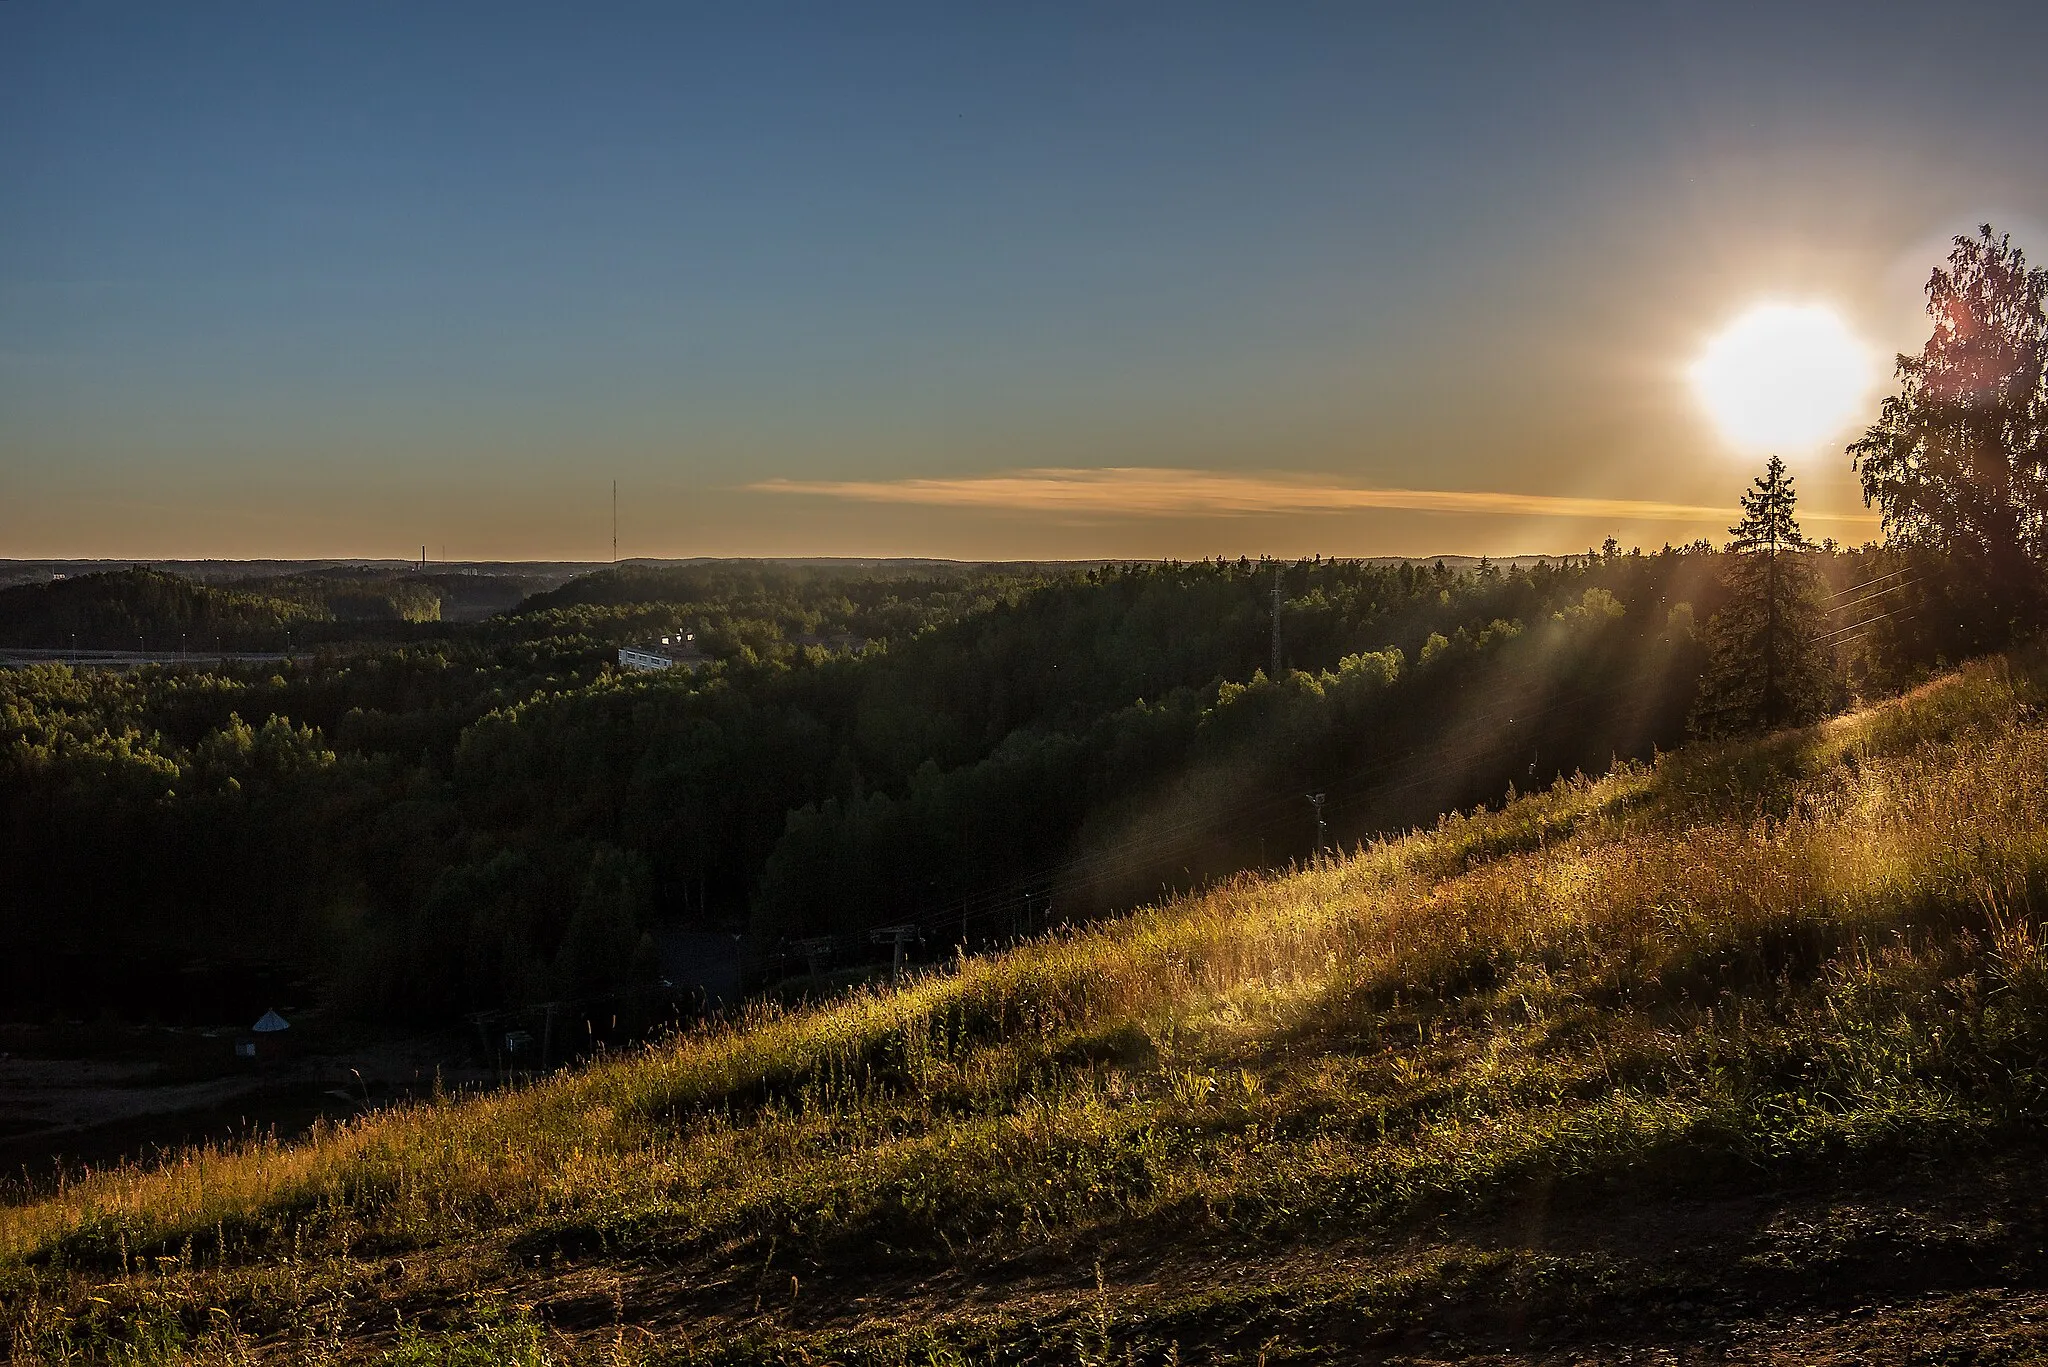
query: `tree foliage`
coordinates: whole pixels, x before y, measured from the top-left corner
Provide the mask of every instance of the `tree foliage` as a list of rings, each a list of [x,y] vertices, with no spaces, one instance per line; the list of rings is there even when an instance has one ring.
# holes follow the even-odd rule
[[[202,656],[213,650],[280,650],[287,645],[388,636],[440,622],[444,601],[456,598],[449,582],[458,578],[343,570],[252,579],[230,584],[207,583],[161,570],[138,567],[0,589],[0,645],[54,649],[173,652]]]
[[[1317,831],[1303,792],[1327,792],[1331,836],[1346,843],[1672,743],[1683,734],[1700,661],[1690,622],[1721,607],[1723,555],[1705,547],[1633,555],[1614,547],[1586,558],[1502,570],[1320,560],[876,573],[861,569],[625,576],[488,623],[437,623],[434,639],[304,653],[291,661],[115,671],[49,665],[0,673],[0,972],[0,1003],[17,1012],[154,1011],[167,966],[274,960],[302,975],[339,1012],[424,1021],[648,980],[653,936],[672,928],[741,933],[760,973],[776,973],[784,939],[921,919],[1054,869],[1053,915],[1088,918],[1233,869],[1307,856]],[[606,637],[679,617],[722,624],[714,663],[697,673],[621,674]],[[1274,574],[1284,585],[1282,677],[1268,678]],[[840,630],[871,643],[859,654],[804,647],[798,634]],[[1865,574],[1863,555],[1813,556],[1840,583]]]
[[[1705,634],[1706,666],[1692,718],[1695,731],[1711,735],[1736,734],[1807,722],[1824,713],[1835,699],[1835,671],[1823,643],[1823,589],[1813,545],[1805,539],[1795,516],[1797,494],[1784,462],[1773,454],[1764,473],[1741,498],[1744,516],[1732,529],[1728,549],[1726,602],[1708,622]]]
[[[1957,237],[1946,266],[1934,269],[1925,291],[1935,329],[1919,355],[1897,357],[1898,392],[1884,401],[1879,420],[1848,448],[1860,473],[1866,501],[1881,509],[1887,534],[1895,543],[1937,550],[1974,581],[1984,635],[1995,637],[2042,615],[2042,565],[2048,545],[2048,270],[2029,267],[2023,252],[1985,224],[1975,237]]]

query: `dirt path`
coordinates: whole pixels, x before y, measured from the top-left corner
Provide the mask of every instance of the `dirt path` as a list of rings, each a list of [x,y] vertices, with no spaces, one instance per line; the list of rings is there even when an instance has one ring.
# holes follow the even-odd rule
[[[53,1043],[30,1028],[15,1026],[0,1039],[9,1049],[0,1053],[0,1199],[18,1199],[55,1181],[57,1173],[171,1152],[188,1145],[226,1141],[253,1133],[299,1134],[320,1118],[335,1119],[412,1094],[432,1091],[437,1077],[447,1089],[486,1088],[496,1079],[464,1062],[460,1043],[441,1036],[388,1042],[373,1048],[319,1053],[258,1066],[232,1059],[233,1032],[131,1029],[111,1039],[88,1039],[92,1051],[64,1057],[78,1042],[65,1037]]]
[[[0,1059],[0,1111],[16,1142],[212,1107],[261,1090],[265,1080],[256,1076],[228,1077],[171,1085],[153,1083],[149,1065],[70,1060]]]

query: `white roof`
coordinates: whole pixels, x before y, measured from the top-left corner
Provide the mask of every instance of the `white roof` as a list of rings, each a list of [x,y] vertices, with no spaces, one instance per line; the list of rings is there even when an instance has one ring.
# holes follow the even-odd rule
[[[274,1010],[268,1010],[252,1027],[253,1032],[266,1033],[282,1031],[289,1028],[289,1023]]]

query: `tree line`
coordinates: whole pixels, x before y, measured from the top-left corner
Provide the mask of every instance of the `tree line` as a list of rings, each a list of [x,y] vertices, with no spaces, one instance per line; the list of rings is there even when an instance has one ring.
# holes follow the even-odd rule
[[[204,654],[222,651],[275,651],[322,642],[383,638],[442,620],[444,606],[476,594],[476,581],[466,576],[333,571],[216,584],[153,568],[133,568],[0,589],[0,646],[69,650]]]
[[[926,926],[938,949],[1004,930],[970,918],[1002,889],[1032,888],[1034,917],[1091,917],[1239,867],[1276,864],[1702,735],[1797,723],[2037,629],[2042,606],[2043,275],[1989,231],[1963,241],[1929,287],[1938,326],[1922,355],[1900,359],[1901,390],[1850,452],[1888,531],[1882,546],[1812,547],[1799,531],[1791,475],[1775,461],[1747,497],[1731,543],[1590,553],[1517,568],[1325,560],[1074,566],[630,565],[582,577],[489,620],[305,650],[283,661],[117,672],[53,664],[0,673],[0,998],[18,1013],[203,1012],[207,966],[262,963],[300,974],[336,1011],[407,1022],[650,981],[664,926],[739,932],[757,975],[800,971],[803,943],[908,922]],[[194,595],[166,575],[51,587],[163,622],[238,611],[253,634],[276,629],[291,598]],[[706,669],[639,676],[613,667],[615,646],[675,628],[694,632],[714,659]],[[1271,668],[1276,586],[1282,666]]]
[[[165,963],[275,956],[306,968],[338,1007],[415,1020],[578,991],[650,971],[649,937],[662,924],[743,930],[764,973],[786,939],[916,917],[991,882],[1242,804],[1381,773],[1404,784],[1422,749],[1430,784],[1338,803],[1333,837],[1349,839],[1680,738],[1698,651],[1683,604],[1713,609],[1717,554],[1688,548],[1502,571],[1330,561],[1119,566],[1055,574],[1036,568],[918,591],[845,576],[840,595],[873,603],[840,619],[871,643],[863,653],[737,647],[701,673],[621,674],[586,630],[555,635],[554,607],[379,650],[315,650],[278,662],[112,672],[53,664],[0,673],[0,811],[12,1001],[92,1010],[96,991]],[[1311,852],[1315,830],[1304,802],[1288,820],[1187,842],[1071,893],[1066,915],[1093,915],[1183,879]],[[1282,587],[1283,675],[1268,679],[1275,576]],[[773,600],[778,622],[804,620],[806,587]],[[1591,678],[1612,695],[1579,702]]]

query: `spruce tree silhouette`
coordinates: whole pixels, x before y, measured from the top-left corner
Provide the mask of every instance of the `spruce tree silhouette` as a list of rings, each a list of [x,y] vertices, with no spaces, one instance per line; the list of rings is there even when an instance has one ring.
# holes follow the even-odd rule
[[[1827,710],[1835,690],[1832,665],[1821,644],[1821,582],[1795,515],[1797,495],[1783,460],[1773,454],[1764,473],[1741,499],[1744,516],[1731,530],[1728,600],[1707,624],[1703,637],[1707,660],[1692,719],[1694,731],[1704,735],[1731,735],[1811,721]]]

